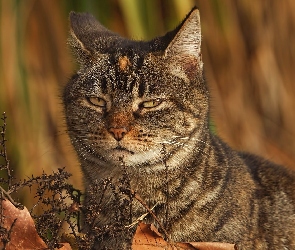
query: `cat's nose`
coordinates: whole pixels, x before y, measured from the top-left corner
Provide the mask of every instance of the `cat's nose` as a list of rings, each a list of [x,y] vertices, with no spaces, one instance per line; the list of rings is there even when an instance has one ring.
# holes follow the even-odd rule
[[[126,133],[128,132],[126,128],[125,127],[121,127],[117,128],[112,127],[107,130],[112,134],[114,138],[118,141],[122,140]]]

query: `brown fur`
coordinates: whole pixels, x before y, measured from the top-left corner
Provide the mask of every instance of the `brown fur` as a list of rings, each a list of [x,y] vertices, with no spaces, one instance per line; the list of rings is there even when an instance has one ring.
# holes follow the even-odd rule
[[[75,53],[80,66],[79,72],[71,78],[64,92],[64,102],[69,134],[80,159],[86,185],[86,189],[97,180],[113,177],[114,183],[118,183],[125,170],[129,173],[131,188],[137,192],[150,208],[155,206],[154,213],[165,228],[171,241],[218,241],[235,243],[242,249],[295,249],[295,210],[294,173],[254,155],[238,152],[232,149],[209,130],[209,93],[203,74],[203,66],[201,54],[201,29],[198,9],[193,9],[178,27],[164,36],[147,42],[127,40],[106,29],[90,15],[70,13],[71,31],[69,42]],[[101,226],[111,223],[112,195],[109,191],[104,201],[99,222]],[[132,205],[132,221],[147,212],[147,210],[135,200]],[[96,249],[107,248],[114,249],[112,240],[108,238],[96,245]],[[105,106],[99,106],[90,101],[90,97],[102,98]],[[124,237],[117,240],[117,249],[125,247]],[[144,220],[157,224],[151,215]]]

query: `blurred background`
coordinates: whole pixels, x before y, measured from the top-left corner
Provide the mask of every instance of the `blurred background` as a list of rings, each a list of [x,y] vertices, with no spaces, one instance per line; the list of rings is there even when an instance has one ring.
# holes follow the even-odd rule
[[[60,167],[64,167],[73,174],[72,181],[78,189],[82,187],[79,165],[66,133],[65,122],[61,100],[62,89],[76,68],[75,63],[66,44],[68,32],[68,15],[71,10],[79,12],[90,12],[108,28],[122,35],[135,39],[149,39],[161,35],[177,26],[194,4],[200,8],[203,40],[202,47],[207,79],[211,90],[211,98],[213,129],[218,134],[235,149],[252,152],[289,167],[295,169],[295,16],[295,0],[278,1],[274,0],[249,1],[245,0],[107,0],[28,0],[24,1],[14,0],[0,0],[0,113],[6,112],[8,125],[7,130],[7,147],[9,159],[15,175],[22,179],[32,175],[39,175],[43,171],[50,173]],[[25,204],[29,203],[23,194],[22,199]]]

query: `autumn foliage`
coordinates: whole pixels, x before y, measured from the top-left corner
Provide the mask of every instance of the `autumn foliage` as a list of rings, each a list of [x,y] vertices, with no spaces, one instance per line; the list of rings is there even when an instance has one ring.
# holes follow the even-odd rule
[[[108,225],[104,228],[96,228],[95,219],[99,214],[101,204],[96,193],[102,190],[102,194],[108,188],[112,189],[115,196],[120,192],[127,196],[124,205],[133,199],[135,199],[140,202],[153,217],[157,220],[153,212],[137,194],[131,190],[128,184],[128,178],[123,176],[121,186],[116,187],[112,184],[110,179],[99,182],[92,187],[93,200],[90,198],[86,204],[81,203],[82,193],[66,182],[71,175],[63,169],[58,169],[58,171],[51,174],[44,173],[40,176],[35,177],[33,176],[27,180],[17,181],[13,176],[6,150],[6,116],[4,112],[2,118],[0,145],[0,168],[1,174],[0,185],[0,249],[10,250],[35,249],[53,249],[72,250],[79,249],[83,250],[92,249],[96,239],[110,232],[115,235],[116,231],[129,230],[123,223],[126,217],[124,213],[125,209],[120,203],[114,204],[114,208],[120,215],[121,224],[117,222],[116,226]],[[145,224],[138,220],[130,226],[137,226],[133,239],[131,248],[134,250],[187,249],[211,250],[224,249],[234,249],[234,245],[226,243],[194,242],[187,243],[183,242],[175,242],[165,241],[154,225],[150,224]],[[18,190],[29,187],[30,188],[37,185],[35,197],[38,201],[31,211],[13,199],[12,196]],[[80,216],[81,212],[84,216],[84,220],[90,225],[92,225],[86,233],[81,233]],[[34,210],[38,206],[42,208],[41,213],[35,213]]]
[[[19,209],[14,206],[9,200],[2,200],[2,215],[1,230],[0,238],[1,236],[0,248],[8,250],[20,249],[48,249],[48,247],[38,234],[36,230],[34,222],[27,208]],[[233,244],[223,243],[204,242],[178,243],[172,243],[166,242],[158,231],[154,226],[149,224],[139,223],[132,242],[132,250],[159,250],[163,249],[170,250],[176,249],[181,250],[228,250],[235,249]],[[64,250],[68,250],[75,249],[75,242],[71,241],[74,246],[73,249],[69,243],[60,243],[60,247],[57,249]]]

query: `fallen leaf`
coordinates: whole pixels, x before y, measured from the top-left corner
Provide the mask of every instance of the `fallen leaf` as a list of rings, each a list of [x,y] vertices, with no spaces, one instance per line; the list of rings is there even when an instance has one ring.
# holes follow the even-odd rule
[[[69,243],[61,243],[63,246],[57,250],[72,250],[72,249]]]
[[[235,248],[235,244],[228,243],[216,242],[192,242],[188,243],[190,244],[196,248],[196,249],[201,250],[234,250]]]
[[[10,201],[6,200],[2,200],[3,218],[2,225],[0,225],[10,232],[10,241],[6,245],[5,250],[16,250],[14,249],[23,250],[28,250],[49,249],[45,243],[39,236],[36,230],[34,222],[30,215],[29,211],[25,207],[21,210],[15,207]],[[1,240],[0,245],[0,249],[5,248]]]
[[[169,250],[209,250],[235,250],[234,244],[227,243],[213,242],[182,242],[176,243],[166,242],[153,224],[149,224],[139,223],[135,234],[133,239],[132,246],[132,250],[164,250],[162,249]]]
[[[135,234],[133,238],[132,246],[132,250],[142,250],[149,249],[158,250],[163,249],[168,246],[167,242],[165,241],[154,226],[155,225],[149,224],[139,223]]]

